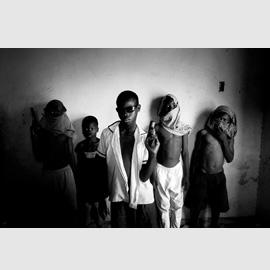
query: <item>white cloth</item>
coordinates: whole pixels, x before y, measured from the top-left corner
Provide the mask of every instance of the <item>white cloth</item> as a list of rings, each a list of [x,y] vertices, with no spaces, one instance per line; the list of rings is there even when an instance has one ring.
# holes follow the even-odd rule
[[[180,160],[177,165],[171,168],[168,168],[157,163],[156,174],[156,187],[155,191],[157,206],[160,212],[161,216],[162,226],[165,228],[180,228],[182,215],[183,199],[182,179],[183,175],[182,164]]]
[[[149,180],[143,182],[140,180],[139,173],[143,164],[147,162],[148,158],[148,151],[145,146],[145,141],[147,133],[137,125],[134,135],[135,139],[132,157],[130,187],[130,192],[129,190],[127,174],[126,173],[123,162],[122,157],[120,142],[119,122],[115,122],[107,128],[103,130],[97,152],[99,156],[106,158],[108,170],[109,193],[110,201],[113,202],[117,202],[122,201],[129,202],[130,207],[137,209],[137,204],[149,204],[154,202],[153,187]]]
[[[172,98],[174,102],[176,107],[172,110],[168,112],[165,116],[160,117],[160,123],[163,128],[169,132],[173,134],[178,136],[182,136],[191,132],[191,127],[180,120],[180,115],[181,117],[180,111],[180,107],[178,102],[175,96],[168,94],[162,100],[158,110],[158,116],[164,105],[164,102],[167,96],[171,97]]]
[[[48,131],[55,135],[64,134],[67,136],[72,138],[75,134],[75,130],[71,122],[66,113],[63,113],[62,115],[55,117],[45,117],[47,116],[43,115],[40,121],[40,123],[41,127],[47,131]]]

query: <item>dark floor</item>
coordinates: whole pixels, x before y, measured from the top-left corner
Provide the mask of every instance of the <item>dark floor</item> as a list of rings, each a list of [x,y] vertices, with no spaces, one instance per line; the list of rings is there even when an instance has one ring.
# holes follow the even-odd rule
[[[232,218],[220,218],[219,223],[219,228],[266,228],[270,227],[270,224],[265,222],[260,221],[254,217],[236,217]],[[200,220],[199,225],[200,223],[200,228],[210,228],[210,224],[211,220],[210,218],[204,220]],[[189,228],[188,221],[189,220],[184,220],[182,221],[182,225],[181,227],[185,228]]]
[[[233,218],[220,218],[219,224],[219,228],[270,228],[270,222],[263,222],[261,219],[260,221],[254,217],[237,217]],[[0,227],[5,228],[26,228],[47,227],[39,223],[33,221],[36,220],[32,217],[28,222],[20,222],[17,220],[8,221],[8,220],[2,218],[0,221]],[[210,218],[206,219],[201,219],[199,222],[199,228],[210,228]],[[181,228],[189,228],[189,219],[183,219],[181,223]],[[108,217],[102,224],[101,228],[110,228],[110,220]],[[100,228],[100,226],[98,227],[92,219],[85,227],[90,228]],[[83,225],[78,227],[84,227]]]

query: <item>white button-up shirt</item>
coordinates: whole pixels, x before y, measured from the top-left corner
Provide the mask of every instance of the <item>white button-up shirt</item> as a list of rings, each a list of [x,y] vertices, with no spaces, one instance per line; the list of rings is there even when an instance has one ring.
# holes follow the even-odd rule
[[[128,186],[128,180],[122,158],[120,142],[119,120],[103,130],[97,152],[98,155],[106,159],[108,170],[108,176],[110,199],[111,202],[115,202],[124,201],[129,203],[131,208],[136,208],[138,204],[149,204],[154,202],[153,187],[149,179],[144,182],[141,181],[139,175],[142,165],[146,163],[148,159],[148,151],[145,145],[145,141],[147,133],[137,125],[134,135],[135,141],[132,155],[131,168],[130,186]]]

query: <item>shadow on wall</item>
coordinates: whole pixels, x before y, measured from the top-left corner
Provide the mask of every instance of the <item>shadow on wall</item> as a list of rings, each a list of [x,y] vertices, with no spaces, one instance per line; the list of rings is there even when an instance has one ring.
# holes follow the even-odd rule
[[[20,111],[13,111],[12,114],[0,107],[0,126],[1,130],[0,137],[0,149],[2,154],[1,161],[1,171],[4,176],[1,180],[0,184],[1,188],[0,209],[0,218],[7,220],[7,227],[41,227],[44,223],[44,213],[46,210],[46,203],[48,196],[45,183],[42,182],[41,174],[42,172],[42,164],[36,161],[33,156],[30,133],[31,119],[30,107],[27,106]],[[36,112],[38,120],[42,117],[43,109],[46,104],[42,103],[32,106]]]
[[[5,132],[7,128],[6,125],[6,121],[5,119],[7,118],[6,113],[2,107],[0,107],[0,169],[2,176],[1,178],[0,176],[0,223],[2,224],[7,218],[7,198],[8,200],[7,191],[6,170],[5,170],[7,162],[6,154],[5,139]]]
[[[80,118],[76,119],[78,120],[72,121],[72,124],[75,130],[75,134],[76,134],[73,144],[74,142],[74,148],[75,150],[76,145],[80,142],[85,139],[82,133],[82,121],[84,117]]]
[[[157,116],[159,106],[161,101],[163,97],[164,96],[160,96],[156,98],[152,100],[152,101],[150,105],[150,113],[149,111],[151,119],[151,120],[155,121],[157,124],[159,121],[158,114]]]
[[[35,169],[35,162],[32,153],[30,138],[30,108],[28,107],[20,111],[14,111],[10,114],[2,108],[1,109],[1,154],[3,158],[1,171],[4,176],[1,182],[1,192],[3,192],[3,196],[1,196],[1,206],[4,210],[5,219],[9,227],[25,227],[34,226],[36,221],[38,223],[38,214],[40,214],[41,198],[41,193],[42,189],[38,175],[38,163]]]

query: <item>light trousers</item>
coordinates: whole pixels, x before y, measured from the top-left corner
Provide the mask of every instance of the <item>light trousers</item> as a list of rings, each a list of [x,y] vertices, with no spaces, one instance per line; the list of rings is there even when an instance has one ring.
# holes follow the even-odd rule
[[[157,180],[156,184],[155,193],[157,206],[159,210],[161,218],[162,227],[167,228],[180,228],[182,215],[183,199],[183,192],[182,185],[183,171],[181,161],[177,165],[171,168],[164,167],[160,164],[157,164],[156,173],[156,180]]]

